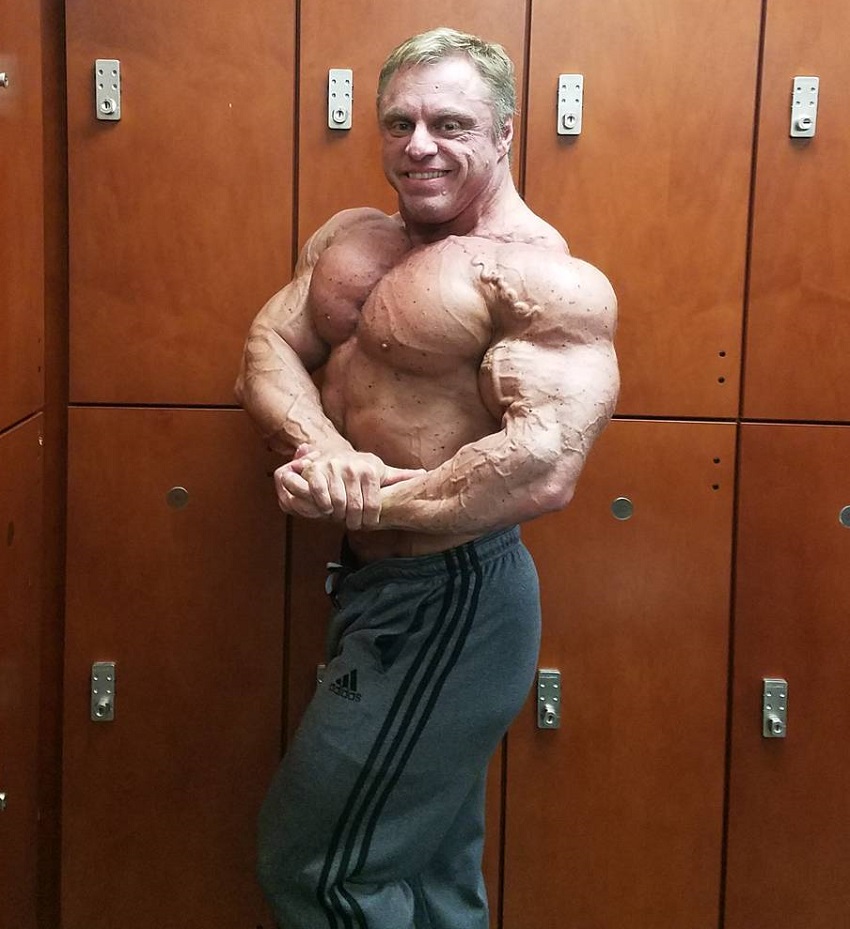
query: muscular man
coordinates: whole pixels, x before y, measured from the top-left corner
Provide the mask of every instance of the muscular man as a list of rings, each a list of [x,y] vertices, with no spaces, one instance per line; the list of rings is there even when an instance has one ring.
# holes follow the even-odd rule
[[[272,445],[289,459],[274,475],[279,502],[285,513],[336,522],[347,531],[344,554],[334,576],[327,671],[269,792],[260,819],[260,878],[277,917],[287,929],[487,929],[488,913],[481,872],[485,772],[489,758],[528,694],[537,661],[540,617],[536,575],[516,524],[568,504],[593,441],[611,417],[619,386],[613,347],[616,299],[603,274],[571,256],[562,237],[525,205],[514,188],[509,166],[515,107],[513,67],[501,47],[445,28],[414,37],[393,51],[379,76],[378,109],[385,175],[398,194],[399,213],[389,216],[371,209],[346,210],[332,218],[305,244],[292,281],[268,302],[250,328],[237,395]],[[309,376],[324,365],[321,391]]]

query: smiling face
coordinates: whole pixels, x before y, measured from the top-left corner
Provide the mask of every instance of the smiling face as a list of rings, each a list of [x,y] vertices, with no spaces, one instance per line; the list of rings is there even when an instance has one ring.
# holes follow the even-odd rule
[[[400,213],[411,231],[427,231],[444,227],[444,234],[470,232],[510,178],[507,156],[512,136],[512,125],[510,121],[497,132],[494,126],[489,88],[466,56],[455,56],[430,64],[399,69],[391,78],[380,101],[378,114],[383,145],[383,164],[385,175],[398,194]]]

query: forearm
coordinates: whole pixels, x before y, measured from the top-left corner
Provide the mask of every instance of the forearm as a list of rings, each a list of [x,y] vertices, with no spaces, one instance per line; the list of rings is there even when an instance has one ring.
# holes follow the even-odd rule
[[[289,458],[302,443],[324,448],[352,449],[350,443],[341,435],[324,411],[319,391],[298,355],[283,341],[263,331],[250,333],[247,343],[243,367],[236,385],[236,395],[240,404],[250,416],[271,448]]]
[[[449,534],[482,533],[524,521],[561,508],[569,502],[584,461],[584,454],[577,450],[555,450],[551,446],[531,445],[499,433],[463,447],[448,461],[422,476],[382,489],[381,512],[378,528]]]

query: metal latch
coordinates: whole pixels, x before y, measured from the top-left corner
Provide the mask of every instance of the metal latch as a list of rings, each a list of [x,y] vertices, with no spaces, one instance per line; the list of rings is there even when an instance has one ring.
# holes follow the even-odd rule
[[[764,678],[763,683],[763,737],[768,738],[785,738],[787,729],[787,709],[788,685],[786,680],[777,678]]]
[[[560,74],[558,85],[557,130],[559,135],[580,135],[582,128],[583,96],[583,74]]]
[[[549,669],[539,669],[538,674],[537,694],[538,698],[537,702],[538,728],[543,729],[556,729],[560,727],[561,709],[561,671]]]
[[[0,792],[0,812],[6,811],[7,806],[7,797],[5,792]]]
[[[353,90],[353,73],[351,69],[330,69],[328,75],[328,127],[332,129],[341,130],[351,129],[352,125]]]
[[[113,59],[96,59],[94,71],[96,112],[97,120],[118,121],[121,117],[121,94],[120,61]]]
[[[790,137],[814,137],[816,128],[819,85],[819,78],[815,76],[796,76],[793,83],[790,132]]]
[[[115,662],[96,662],[92,665],[91,678],[91,689],[90,712],[91,720],[98,722],[114,721],[115,715],[116,666]]]

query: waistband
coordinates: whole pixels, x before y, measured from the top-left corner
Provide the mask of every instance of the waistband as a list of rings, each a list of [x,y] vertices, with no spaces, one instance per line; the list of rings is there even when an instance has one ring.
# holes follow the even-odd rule
[[[445,551],[419,556],[390,558],[368,563],[359,567],[352,563],[349,551],[344,541],[341,563],[329,563],[328,594],[338,588],[338,582],[344,578],[347,585],[363,588],[392,579],[413,579],[453,575],[460,558],[465,562],[472,552],[480,564],[490,561],[522,545],[519,526],[512,526],[504,529],[497,530]]]

